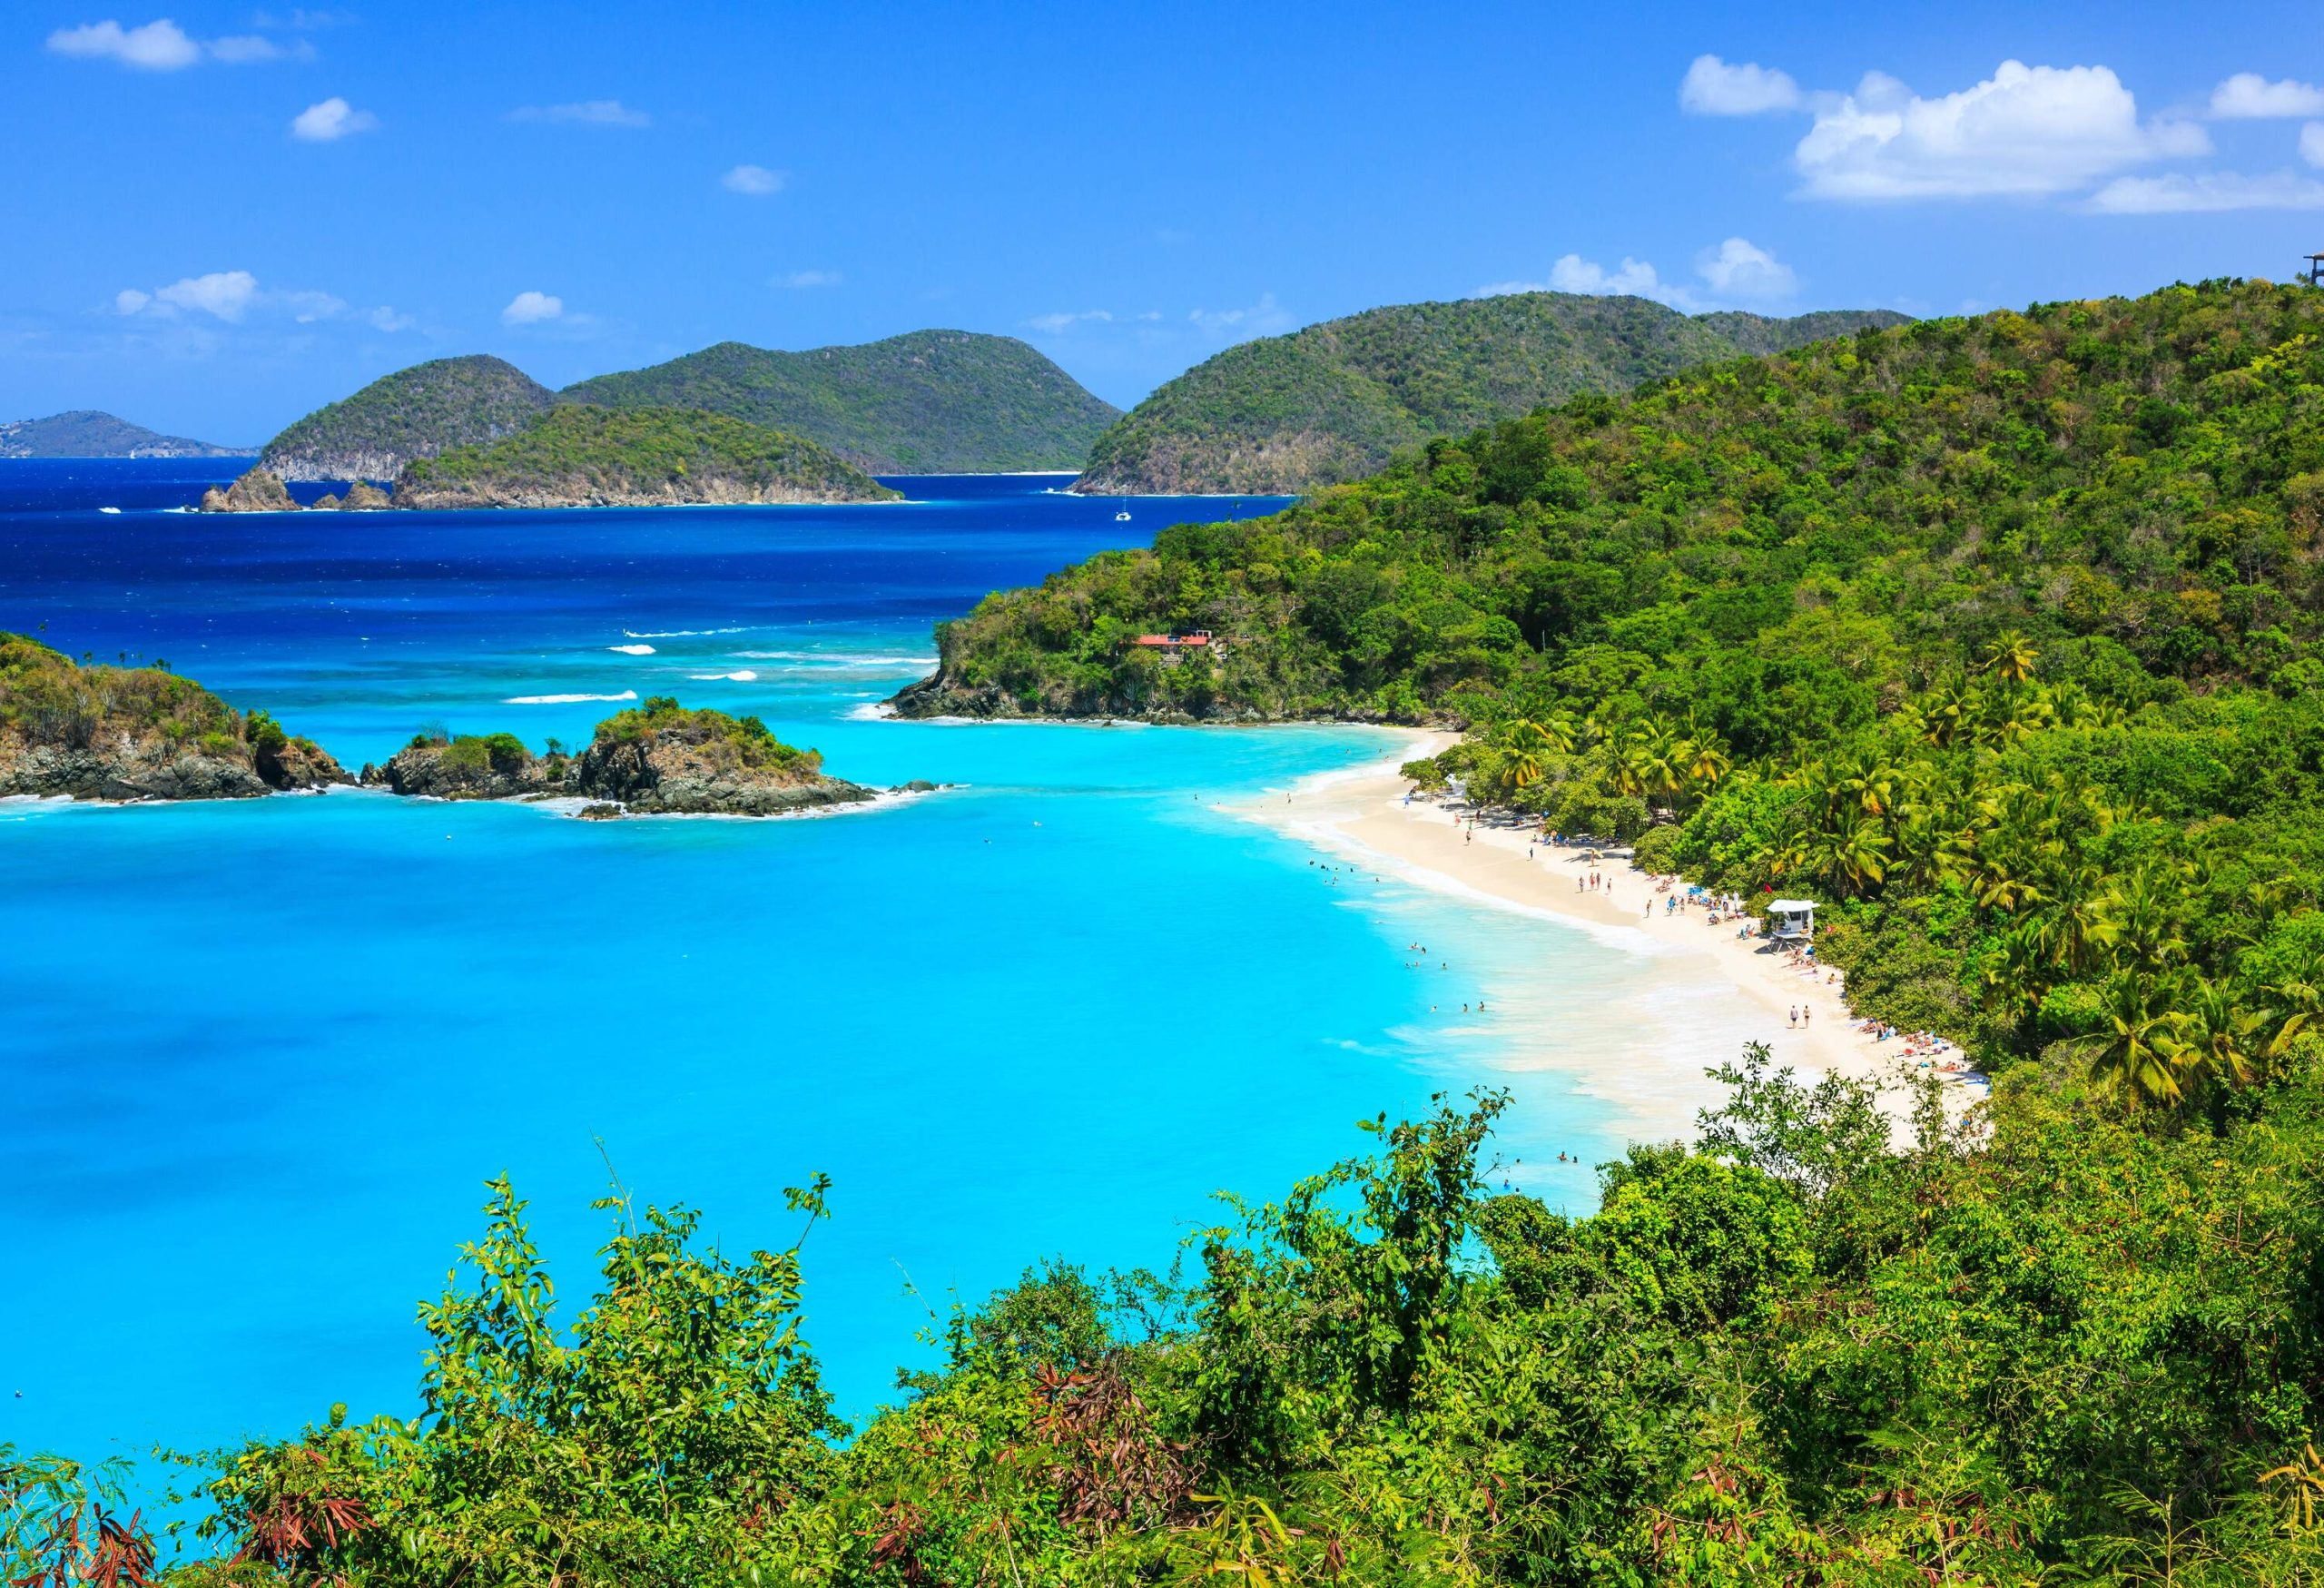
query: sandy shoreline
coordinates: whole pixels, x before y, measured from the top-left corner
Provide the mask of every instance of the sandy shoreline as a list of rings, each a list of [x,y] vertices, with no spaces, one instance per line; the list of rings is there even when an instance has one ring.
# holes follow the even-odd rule
[[[1757,940],[1738,940],[1732,925],[1711,927],[1700,908],[1667,914],[1652,881],[1624,861],[1587,861],[1583,851],[1537,844],[1528,826],[1467,825],[1464,809],[1405,794],[1409,786],[1395,772],[1401,761],[1435,753],[1454,742],[1453,735],[1418,735],[1384,761],[1308,778],[1264,800],[1233,807],[1238,814],[1326,850],[1362,856],[1419,884],[1494,907],[1558,918],[1611,945],[1650,957],[1652,982],[1673,990],[1723,984],[1743,994],[1753,1015],[1724,1057],[1738,1058],[1746,1041],[1765,1041],[1777,1062],[1801,1071],[1888,1079],[1905,1057],[1899,1041],[1880,1041],[1859,1031],[1846,1004],[1842,979],[1827,970],[1802,971]],[[1633,1127],[1656,1137],[1692,1135],[1695,1108],[1717,1089],[1650,1082],[1632,1097],[1622,1075],[1599,1075],[1590,1090],[1621,1104]],[[1595,869],[1610,885],[1594,893],[1575,887]],[[1795,1006],[1806,1013],[1803,1026],[1790,1023]]]

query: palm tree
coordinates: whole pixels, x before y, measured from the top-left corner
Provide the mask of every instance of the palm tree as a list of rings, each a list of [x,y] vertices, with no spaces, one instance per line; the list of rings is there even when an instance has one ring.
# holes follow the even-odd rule
[[[1846,825],[1809,830],[1797,836],[1777,861],[1777,871],[1798,870],[1820,879],[1844,895],[1862,892],[1884,880],[1889,838],[1876,820],[1860,815]]]
[[[2132,975],[2118,974],[2108,982],[2102,1007],[2103,1023],[2099,1031],[2071,1041],[2068,1047],[2087,1055],[2093,1079],[2134,1100],[2173,1103],[2184,1095],[2181,1077],[2193,1059],[2184,1035],[2190,1025],[2189,1016],[2169,1006],[2169,998],[2177,989]]]
[[[2286,1013],[2248,1003],[2238,990],[2223,981],[2197,978],[2185,996],[2189,1057],[2213,1080],[2240,1085],[2251,1082],[2259,1066],[2280,1060],[2309,1020],[2307,1012]]]
[[[2010,684],[2022,684],[2031,676],[2039,655],[2027,636],[2016,629],[2009,629],[1999,635],[1984,657],[1985,668]]]

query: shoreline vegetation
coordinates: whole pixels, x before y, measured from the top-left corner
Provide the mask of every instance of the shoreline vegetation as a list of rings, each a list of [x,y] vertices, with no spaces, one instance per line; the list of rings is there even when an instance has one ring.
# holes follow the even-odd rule
[[[387,763],[350,774],[313,740],[290,735],[263,711],[241,712],[167,667],[80,664],[29,636],[0,632],[0,797],[58,797],[117,803],[241,798],[358,785],[404,796],[457,800],[572,801],[580,818],[690,814],[771,816],[874,803],[882,792],[826,774],[819,752],[782,743],[759,718],[683,706],[674,696],[653,696],[597,724],[589,745],[573,752],[554,741],[537,756],[512,733],[455,735],[440,729],[421,733]],[[885,794],[931,793],[937,784],[915,779]]]

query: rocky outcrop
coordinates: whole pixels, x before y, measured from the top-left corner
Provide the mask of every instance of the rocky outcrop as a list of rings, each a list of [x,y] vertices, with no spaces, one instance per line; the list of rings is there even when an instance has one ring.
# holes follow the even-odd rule
[[[290,735],[263,711],[240,715],[211,692],[160,668],[84,667],[26,636],[0,633],[0,794],[110,800],[247,798],[279,791],[315,789],[351,781],[329,754],[309,740]]]
[[[327,494],[313,503],[309,510],[370,511],[389,509],[394,505],[388,492],[366,479],[356,479],[350,483],[344,496]]]
[[[896,492],[875,488],[870,491],[718,475],[646,480],[577,472],[556,479],[513,484],[495,481],[417,482],[408,475],[395,488],[392,505],[399,508],[453,510],[486,508],[538,508],[830,504],[897,499]]]
[[[273,512],[300,510],[300,505],[291,498],[281,478],[262,468],[252,468],[225,488],[212,487],[203,493],[198,509],[204,512]]]
[[[364,767],[361,782],[402,795],[457,800],[571,798],[590,802],[577,814],[596,821],[625,814],[716,814],[765,816],[869,802],[875,791],[822,774],[820,755],[780,744],[755,718],[737,719],[714,711],[688,711],[668,697],[655,697],[600,725],[589,748],[576,758],[556,754],[537,757],[513,735],[417,738],[382,765]]]
[[[664,733],[636,739],[596,741],[582,757],[576,780],[578,792],[596,800],[617,803],[634,814],[711,814],[763,816],[866,802],[875,797],[873,790],[816,773],[749,764],[730,741],[714,735],[692,742],[684,734]]]
[[[365,764],[359,780],[367,786],[384,787],[399,795],[457,800],[535,798],[576,792],[566,782],[571,762],[563,755],[536,756],[513,735],[504,733],[488,735],[416,738],[382,765]]]

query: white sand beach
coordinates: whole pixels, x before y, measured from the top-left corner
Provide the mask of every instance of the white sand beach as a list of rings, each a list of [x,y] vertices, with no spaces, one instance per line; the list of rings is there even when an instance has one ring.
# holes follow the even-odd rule
[[[1801,969],[1760,939],[1738,939],[1734,922],[1711,927],[1702,907],[1668,912],[1654,880],[1620,859],[1587,859],[1598,852],[1543,844],[1531,825],[1478,819],[1459,804],[1413,796],[1395,768],[1404,760],[1433,754],[1455,741],[1449,734],[1417,736],[1382,762],[1302,781],[1285,794],[1240,807],[1241,814],[1334,853],[1364,859],[1420,885],[1473,899],[1481,905],[1559,918],[1651,960],[1650,984],[1671,992],[1722,985],[1744,995],[1731,1048],[1658,1066],[1625,1050],[1618,1033],[1634,1030],[1645,1042],[1657,1023],[1648,1010],[1608,1009],[1614,1039],[1590,1041],[1602,1061],[1590,1065],[1585,1089],[1617,1104],[1638,1134],[1664,1138],[1691,1133],[1696,1110],[1723,1095],[1702,1073],[1704,1060],[1738,1057],[1745,1041],[1765,1041],[1777,1062],[1802,1072],[1890,1078],[1906,1060],[1902,1040],[1876,1041],[1848,1011],[1843,974],[1827,968]],[[1604,879],[1597,891],[1576,887],[1594,871]],[[1958,1049],[1948,1049],[1938,1062],[1960,1062]],[[1965,1105],[1972,1087],[1952,1088]]]

